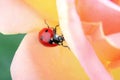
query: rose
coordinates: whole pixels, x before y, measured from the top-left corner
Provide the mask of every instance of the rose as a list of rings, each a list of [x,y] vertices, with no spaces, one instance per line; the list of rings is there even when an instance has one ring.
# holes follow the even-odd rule
[[[34,10],[38,11],[40,15],[39,16],[26,5],[22,2],[24,1],[19,1],[9,0],[7,3],[8,7],[5,6],[6,2],[7,1],[2,1],[1,14],[2,19],[0,20],[1,22],[1,26],[0,28],[1,32],[6,33],[23,33],[27,32],[28,33],[23,40],[20,46],[16,52],[16,54],[13,60],[11,70],[13,79],[34,80],[44,79],[49,80],[57,79],[58,80],[64,80],[69,79],[73,80],[73,79],[77,80],[81,79],[85,80],[87,79],[86,74],[82,71],[81,71],[83,66],[85,71],[88,75],[90,79],[98,80],[99,79],[104,79],[106,78],[108,80],[112,78],[104,67],[108,68],[107,69],[115,67],[119,67],[119,64],[116,62],[119,62],[119,58],[109,64],[105,64],[109,57],[109,59],[117,59],[115,58],[110,58],[112,57],[116,57],[112,55],[111,56],[107,55],[103,56],[98,52],[103,48],[98,44],[100,39],[101,41],[101,45],[109,44],[107,50],[107,51],[111,51],[108,49],[110,45],[111,46],[116,49],[116,46],[111,45],[109,41],[108,43],[108,39],[102,32],[102,21],[101,19],[101,23],[97,22],[89,22],[81,24],[81,21],[85,19],[81,15],[77,15],[75,6],[74,1],[70,0],[57,0],[57,2],[60,25],[66,40],[69,46],[75,55],[75,56],[68,50],[64,48],[62,48],[62,53],[57,50],[61,50],[61,48],[57,47],[53,48],[47,48],[41,45],[38,40],[38,34],[39,30],[45,26],[43,19],[47,19],[51,25],[56,24],[57,24],[58,20],[56,15],[53,14],[57,14],[54,7],[51,8],[51,5],[47,7],[40,7],[33,4],[38,1],[34,1],[24,0],[28,3],[31,4],[32,1],[32,5],[34,9]],[[119,35],[115,34],[118,36],[115,36],[109,35],[111,39],[115,39],[114,40],[119,42],[117,38],[118,38]],[[104,4],[109,3],[109,1],[95,1],[93,0],[93,2]],[[43,2],[39,1],[37,2],[42,4],[40,6],[45,2],[46,6],[47,5],[47,1],[50,5],[50,1],[44,0]],[[54,13],[52,14],[48,14],[52,11],[48,9],[47,9],[48,8],[52,9]],[[119,28],[118,30],[116,29],[114,33],[119,32]],[[51,2],[51,4],[55,5],[55,1]],[[101,64],[101,60],[103,62],[104,66]],[[79,65],[79,61],[82,66]],[[97,52],[98,58],[96,55]],[[84,75],[85,76],[81,76],[79,75]],[[88,19],[90,19],[89,16]],[[112,33],[114,32],[109,32]],[[65,52],[67,51],[68,53]],[[76,63],[73,62],[75,61]],[[115,64],[117,65],[112,65]]]

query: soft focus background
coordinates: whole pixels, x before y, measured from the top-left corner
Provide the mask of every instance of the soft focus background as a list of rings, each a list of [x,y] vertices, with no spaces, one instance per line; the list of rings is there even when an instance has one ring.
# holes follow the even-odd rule
[[[20,43],[24,36],[23,34],[11,35],[6,35],[0,34],[0,80],[13,80],[11,79],[10,70],[10,66],[15,53],[15,52],[17,49]]]

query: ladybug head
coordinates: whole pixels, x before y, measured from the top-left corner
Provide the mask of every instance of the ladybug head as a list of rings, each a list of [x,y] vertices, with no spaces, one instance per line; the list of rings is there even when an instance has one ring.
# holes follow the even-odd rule
[[[59,42],[63,42],[64,41],[64,37],[62,36],[58,36],[58,38]]]

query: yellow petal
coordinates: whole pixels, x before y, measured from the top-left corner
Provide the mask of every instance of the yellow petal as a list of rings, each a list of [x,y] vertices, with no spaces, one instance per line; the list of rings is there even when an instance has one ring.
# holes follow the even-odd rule
[[[61,46],[55,47],[51,47],[53,48],[42,46],[38,39],[38,32],[34,32],[36,33],[30,33],[26,35],[18,49],[16,53],[12,62],[11,68],[12,78],[14,80],[88,80],[88,78],[83,70],[75,56],[74,56],[68,48],[60,47]]]
[[[37,12],[41,17],[42,15],[42,18],[47,20],[53,23],[54,25],[56,21],[57,24],[58,22],[58,18],[56,6],[56,0],[24,0],[27,4],[33,8],[35,12]]]
[[[117,69],[112,70],[112,75],[114,76],[114,80],[120,80],[120,68],[115,68]]]

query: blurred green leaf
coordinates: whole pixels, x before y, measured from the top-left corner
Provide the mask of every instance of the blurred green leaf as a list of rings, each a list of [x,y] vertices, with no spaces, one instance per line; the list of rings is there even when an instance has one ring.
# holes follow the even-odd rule
[[[24,36],[23,34],[11,35],[6,35],[0,34],[0,80],[11,80],[10,69],[10,67],[14,54],[18,47],[20,43]]]

